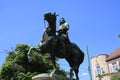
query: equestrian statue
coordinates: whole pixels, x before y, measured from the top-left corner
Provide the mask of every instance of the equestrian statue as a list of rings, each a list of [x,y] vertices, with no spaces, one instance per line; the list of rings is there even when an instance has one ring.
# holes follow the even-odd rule
[[[41,44],[40,45],[33,47],[35,46],[31,46],[28,53],[28,57],[29,61],[31,58],[30,56],[31,50],[35,50],[41,53],[42,54],[43,54],[49,53],[50,54],[50,58],[52,61],[54,68],[53,72],[54,71],[56,70],[56,57],[59,58],[65,58],[65,59],[69,64],[70,68],[71,66],[70,73],[73,73],[73,70],[76,76],[76,80],[79,80],[78,74],[79,70],[79,67],[82,62],[83,62],[84,58],[84,54],[78,46],[74,43],[72,43],[69,39],[67,30],[68,32],[69,28],[69,25],[65,20],[64,18],[61,18],[59,22],[60,22],[59,28],[60,29],[56,30],[56,19],[58,15],[58,13],[57,15],[54,11],[53,13],[51,12],[47,12],[49,13],[45,13],[44,16],[44,20],[48,22],[48,26],[46,28],[44,32],[41,40]],[[69,76],[72,77],[72,75]]]

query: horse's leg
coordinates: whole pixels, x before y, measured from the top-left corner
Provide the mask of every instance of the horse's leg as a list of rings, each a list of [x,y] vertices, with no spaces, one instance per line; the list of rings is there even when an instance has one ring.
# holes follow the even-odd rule
[[[30,47],[30,48],[27,54],[28,60],[30,63],[32,61],[31,52],[34,47]]]
[[[56,65],[55,56],[51,56],[52,64],[53,62],[54,69],[56,69]]]
[[[79,80],[78,74],[79,73],[75,71],[76,79],[77,80]]]
[[[74,71],[76,76],[76,80],[79,80],[78,73],[78,67],[77,66],[73,68]]]
[[[77,68],[73,67],[75,68],[70,69],[70,78],[73,78],[74,74],[73,73],[74,70],[76,76],[76,80],[79,80],[78,73],[78,68],[76,67]]]
[[[73,69],[70,69],[70,78],[74,78],[72,77],[74,76]]]
[[[52,61],[54,69],[50,74],[50,76],[51,78],[54,73],[55,75],[56,70],[56,65],[55,56],[51,54],[51,57],[50,57]]]
[[[39,47],[35,47],[31,46],[27,54],[28,60],[30,63],[32,61],[31,52],[33,50],[38,51],[36,52],[40,52],[40,51]]]

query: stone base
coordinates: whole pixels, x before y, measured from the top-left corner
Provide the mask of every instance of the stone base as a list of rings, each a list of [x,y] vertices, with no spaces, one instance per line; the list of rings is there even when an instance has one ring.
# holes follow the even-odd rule
[[[55,74],[43,73],[38,75],[37,75],[33,77],[32,76],[32,80],[74,80],[66,77],[65,77]]]

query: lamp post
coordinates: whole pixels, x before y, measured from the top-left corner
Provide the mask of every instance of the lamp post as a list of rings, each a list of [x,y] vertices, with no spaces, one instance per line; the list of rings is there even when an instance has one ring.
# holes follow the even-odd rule
[[[88,46],[86,44],[86,53],[88,61],[88,69],[90,80],[92,80],[92,76],[90,66],[90,60],[88,50]]]

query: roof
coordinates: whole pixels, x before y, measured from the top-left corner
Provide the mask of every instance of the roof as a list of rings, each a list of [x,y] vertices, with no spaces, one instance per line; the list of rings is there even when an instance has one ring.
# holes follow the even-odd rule
[[[120,48],[118,48],[112,52],[109,54],[108,53],[108,58],[105,60],[107,61],[118,58],[119,56],[120,58]]]
[[[102,55],[106,55],[104,56],[108,57],[108,54],[100,54],[97,56],[90,57],[92,58],[90,59],[97,58]]]

